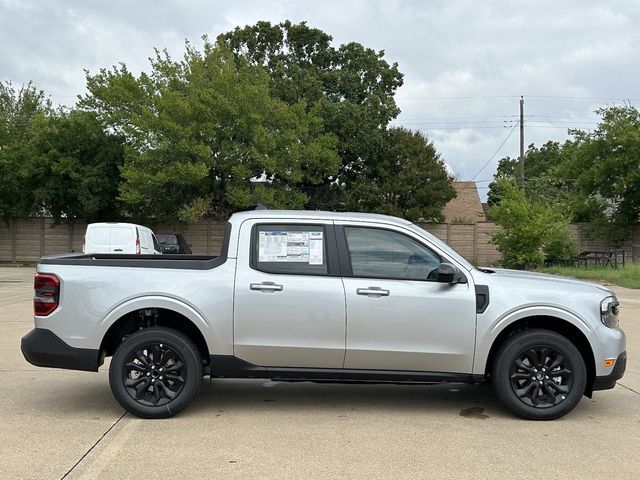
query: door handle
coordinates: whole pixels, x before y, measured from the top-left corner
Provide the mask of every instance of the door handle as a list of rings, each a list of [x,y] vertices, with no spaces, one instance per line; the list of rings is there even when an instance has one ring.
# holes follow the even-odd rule
[[[373,297],[389,296],[391,291],[377,287],[369,287],[367,288],[357,288],[356,294],[361,295],[365,295]]]
[[[249,287],[252,290],[269,292],[278,291],[283,291],[283,285],[276,284],[273,282],[263,282],[261,283],[251,283]]]

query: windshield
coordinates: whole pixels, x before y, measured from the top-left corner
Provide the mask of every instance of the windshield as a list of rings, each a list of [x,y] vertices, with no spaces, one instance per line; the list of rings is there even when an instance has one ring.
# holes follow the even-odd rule
[[[177,236],[173,235],[157,235],[156,237],[159,243],[165,245],[178,245]]]
[[[444,242],[432,234],[428,232],[424,229],[414,224],[410,224],[409,228],[414,232],[419,235],[426,239],[430,242],[436,246],[444,253],[448,256],[454,259],[458,262],[462,264],[467,270],[472,270],[476,268],[467,260],[448,245]]]

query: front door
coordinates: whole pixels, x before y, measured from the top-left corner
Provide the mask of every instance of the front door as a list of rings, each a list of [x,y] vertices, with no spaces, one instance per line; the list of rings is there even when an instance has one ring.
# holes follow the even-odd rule
[[[346,245],[343,263],[348,263],[349,270],[344,279],[347,308],[347,330],[345,368],[397,370],[456,373],[471,373],[474,353],[476,310],[474,287],[468,274],[469,283],[451,285],[437,282],[428,275],[444,260],[436,251],[426,246],[415,234],[390,227],[374,228],[344,225],[344,233],[338,236]]]
[[[295,223],[276,223],[271,219],[268,224],[253,220],[242,223],[238,248],[234,309],[234,356],[256,365],[278,367],[341,368],[344,360],[345,344],[345,301],[343,285],[338,270],[333,224],[317,222]]]

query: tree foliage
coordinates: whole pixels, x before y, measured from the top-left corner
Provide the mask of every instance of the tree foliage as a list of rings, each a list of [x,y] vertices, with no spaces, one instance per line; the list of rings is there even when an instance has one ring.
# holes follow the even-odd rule
[[[275,25],[264,21],[220,35],[213,44],[204,36],[202,49],[187,43],[184,57],[174,61],[166,51],[155,51],[148,73],[134,74],[123,63],[85,76],[88,93],[72,109],[53,109],[45,94],[30,84],[17,91],[9,84],[0,85],[0,216],[5,219],[33,215],[52,215],[56,223],[81,217],[92,221],[151,217],[166,221],[193,221],[207,216],[222,217],[260,203],[272,208],[349,209],[393,214],[424,221],[441,219],[441,209],[454,194],[450,178],[436,149],[423,134],[388,126],[400,111],[393,97],[403,78],[396,65],[386,62],[383,51],[376,51],[354,42],[334,46],[331,36],[321,30],[288,21]]]
[[[525,187],[528,197],[534,199],[547,199],[554,198],[559,201],[564,200],[568,193],[572,194],[572,182],[566,180],[560,172],[565,160],[564,152],[569,142],[562,145],[558,142],[549,141],[537,148],[534,144],[529,145],[525,153]],[[505,179],[518,183],[519,160],[506,156],[499,161],[497,170],[494,176],[494,181],[489,184],[488,203],[491,207],[499,203],[504,193],[501,188],[505,184],[498,180]]]
[[[614,106],[596,110],[602,119],[594,131],[569,130],[574,138],[562,144],[555,142],[548,142],[538,148],[531,144],[525,155],[526,195],[531,200],[565,205],[572,213],[574,221],[590,223],[592,232],[597,236],[608,240],[614,245],[618,245],[629,236],[629,225],[640,222],[640,113],[637,108],[630,106]],[[502,179],[516,183],[517,160],[506,157],[500,161],[497,172],[491,185],[488,197],[490,205],[498,205],[504,195]]]
[[[304,101],[288,104],[270,95],[270,79],[262,68],[232,54],[224,44],[211,44],[205,39],[203,52],[188,44],[182,61],[173,61],[166,52],[157,52],[151,63],[151,73],[133,76],[124,65],[87,76],[88,95],[81,100],[82,107],[97,113],[104,123],[125,137],[127,144],[120,197],[131,214],[142,216],[151,214],[163,219],[196,220],[210,213],[219,216],[260,203],[273,208],[303,208],[308,198],[303,186],[318,184],[338,170],[339,158],[335,151],[336,138],[324,131],[322,119]]]
[[[503,193],[500,203],[489,208],[491,218],[501,227],[492,237],[491,243],[496,244],[503,257],[502,262],[508,268],[527,268],[541,266],[546,258],[561,259],[568,258],[576,254],[575,242],[568,228],[570,216],[565,213],[562,206],[551,204],[547,204],[542,201],[528,199],[513,182],[505,179],[499,181],[499,187]]]
[[[581,201],[579,212],[582,218],[591,222],[597,235],[607,237],[613,244],[619,244],[628,237],[629,232],[628,225],[640,222],[640,113],[637,108],[630,106],[618,106],[597,110],[603,119],[596,129],[590,132],[576,130],[572,131],[576,141],[565,152],[566,159],[563,170],[566,176],[574,177],[575,188]]]
[[[34,132],[43,119],[52,114],[51,104],[46,98],[43,92],[30,83],[17,90],[11,83],[0,83],[0,218],[7,222],[12,218],[30,215],[34,209],[34,201],[32,193],[34,183],[28,167],[33,156],[33,147],[31,140]]]
[[[400,112],[394,98],[397,88],[401,86],[403,77],[395,63],[391,65],[384,60],[384,52],[372,50],[354,42],[333,47],[331,36],[321,30],[309,27],[303,22],[295,25],[288,21],[275,25],[265,21],[220,35],[219,40],[228,42],[239,60],[247,59],[250,63],[264,67],[270,76],[273,95],[289,104],[305,101],[308,109],[314,109],[324,121],[325,129],[337,137],[337,151],[341,160],[339,171],[325,179],[323,188],[314,187],[310,207],[343,208],[344,197],[339,193],[348,191],[357,180],[360,186],[368,173],[375,173],[375,165],[386,150],[386,143],[391,137],[386,134],[387,126]],[[339,188],[339,192],[326,192],[326,188]]]
[[[119,169],[123,162],[124,152],[122,139],[117,136],[106,132],[96,117],[90,112],[73,110],[69,112],[59,112],[55,115],[40,120],[31,140],[33,155],[29,160],[28,167],[34,185],[32,193],[37,211],[53,216],[54,223],[58,223],[64,219],[82,218],[89,221],[100,220],[113,220],[121,218],[119,206],[117,199],[120,174]]]
[[[0,192],[0,215],[7,223],[11,218],[35,215],[51,215],[55,222],[80,217],[86,219],[115,219],[119,213],[115,200],[119,181],[119,166],[122,162],[122,140],[107,133],[93,114],[87,112],[54,110],[44,93],[29,83],[17,91],[11,84],[0,84]]]
[[[423,134],[400,127],[390,129],[387,134],[386,149],[377,162],[366,165],[362,177],[354,181],[348,193],[348,208],[355,210],[372,211],[399,216],[414,221],[442,221],[442,210],[445,204],[455,196],[451,178],[434,146]]]

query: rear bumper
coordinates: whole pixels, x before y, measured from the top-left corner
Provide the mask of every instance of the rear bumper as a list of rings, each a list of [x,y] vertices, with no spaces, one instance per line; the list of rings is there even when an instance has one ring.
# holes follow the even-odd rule
[[[97,371],[100,364],[99,354],[99,350],[88,349],[71,347],[51,331],[46,329],[39,328],[35,328],[22,338],[21,344],[21,348],[23,355],[28,362],[36,366],[88,371]]]
[[[627,360],[627,356],[626,351],[620,354],[617,359],[614,367],[612,371],[609,375],[603,376],[597,376],[594,381],[593,390],[603,390],[610,389],[614,388],[616,381],[620,379],[624,374],[626,367]]]

